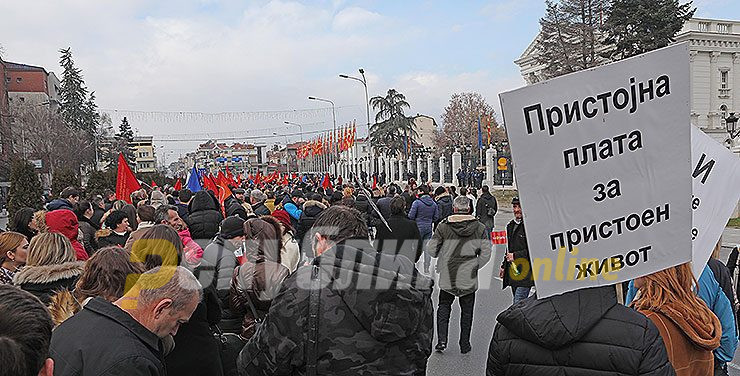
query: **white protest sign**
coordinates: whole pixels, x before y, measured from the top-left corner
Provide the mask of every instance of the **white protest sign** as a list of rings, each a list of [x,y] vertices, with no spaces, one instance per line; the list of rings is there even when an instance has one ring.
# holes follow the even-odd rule
[[[728,149],[697,128],[692,126],[692,170],[693,192],[691,203],[693,214],[693,227],[691,231],[693,242],[692,267],[695,277],[699,278],[737,203],[740,198],[740,159]]]
[[[611,284],[636,278],[683,263],[691,261],[691,178],[691,146],[689,119],[689,57],[687,44],[680,44],[600,67],[579,72],[502,94],[500,100],[517,173],[517,182],[525,220],[531,265],[524,261],[534,275],[538,296],[545,297],[583,288]]]

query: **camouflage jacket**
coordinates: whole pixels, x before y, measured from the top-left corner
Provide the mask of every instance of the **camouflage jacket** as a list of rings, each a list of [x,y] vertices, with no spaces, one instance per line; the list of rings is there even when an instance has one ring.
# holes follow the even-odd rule
[[[428,358],[432,350],[433,328],[433,307],[431,297],[433,281],[417,273],[412,262],[405,257],[377,253],[367,241],[348,241],[328,250],[314,260],[314,264],[319,266],[320,281],[317,360],[317,375],[424,375]],[[279,295],[274,299],[266,319],[239,355],[238,366],[241,375],[304,375],[306,370],[306,353],[308,337],[309,298],[313,265],[303,267],[286,279]]]

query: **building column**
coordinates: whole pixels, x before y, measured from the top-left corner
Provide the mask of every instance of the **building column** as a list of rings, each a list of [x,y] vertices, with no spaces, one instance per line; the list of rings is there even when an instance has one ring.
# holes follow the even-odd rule
[[[427,176],[428,174],[427,182],[432,182],[433,180],[433,160],[431,156],[431,155],[427,157]]]
[[[393,177],[391,173],[391,166],[390,159],[386,159],[385,162],[385,167],[386,179],[389,183],[393,181]]]
[[[390,180],[392,181],[396,181],[396,177],[397,161],[395,157],[392,157],[390,161],[391,171],[391,175]]]
[[[740,52],[733,53],[733,65],[730,74],[732,78],[730,82],[730,86],[731,90],[730,92],[733,99],[732,104],[732,108],[729,108],[730,112],[735,112],[737,116],[740,112],[740,93],[737,91],[740,91]]]
[[[408,158],[406,162],[407,163],[406,165],[407,173],[408,175],[412,175],[413,169],[413,162],[411,158]]]
[[[421,173],[423,169],[422,162],[422,158],[418,157],[416,161],[416,176],[418,184],[419,184],[423,183],[421,178],[422,174]]]
[[[717,51],[710,52],[710,70],[709,74],[710,82],[710,108],[708,114],[710,128],[717,128],[721,125],[721,120],[719,117],[719,113],[717,99],[719,92],[719,71],[717,65],[718,60],[721,53]]]
[[[439,182],[441,184],[445,184],[446,182],[445,176],[446,166],[446,161],[444,155],[441,155],[439,159],[439,177],[440,175]]]
[[[462,161],[461,154],[458,150],[455,150],[452,155],[452,181],[453,185],[456,185],[457,183],[456,179],[458,170],[460,170],[462,165]]]
[[[496,158],[496,152],[494,148],[489,145],[489,147],[485,154],[486,162],[486,176],[487,184],[491,189],[494,185],[494,178],[496,171],[497,167]]]
[[[401,159],[400,159],[397,161],[398,165],[399,176],[398,181],[400,182],[404,180],[405,178],[405,164],[406,164],[405,160]]]

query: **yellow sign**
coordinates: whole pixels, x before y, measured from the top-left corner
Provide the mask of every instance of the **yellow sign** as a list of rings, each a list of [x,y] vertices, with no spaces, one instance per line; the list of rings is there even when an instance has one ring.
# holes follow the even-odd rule
[[[498,166],[498,170],[508,170],[508,165],[507,167],[508,162],[507,158],[502,157],[500,158],[499,158],[497,162]]]

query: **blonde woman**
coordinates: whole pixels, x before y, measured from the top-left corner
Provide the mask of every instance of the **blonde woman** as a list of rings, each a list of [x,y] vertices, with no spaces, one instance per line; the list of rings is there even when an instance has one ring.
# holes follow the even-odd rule
[[[635,285],[640,291],[636,299],[631,303],[632,307],[653,321],[660,333],[668,353],[668,357],[678,376],[711,375],[714,370],[714,359],[712,351],[719,347],[722,333],[722,329],[719,319],[693,291],[696,282],[689,263],[685,263],[635,280]]]
[[[43,233],[34,237],[29,245],[26,266],[16,273],[13,280],[14,284],[38,297],[46,306],[49,302],[51,296],[62,290],[72,290],[84,268],[84,262],[76,261],[75,251],[69,239],[59,233]]]
[[[23,265],[25,265],[27,256],[29,243],[25,235],[17,232],[5,232],[0,234],[0,284],[12,284],[13,277]]]

